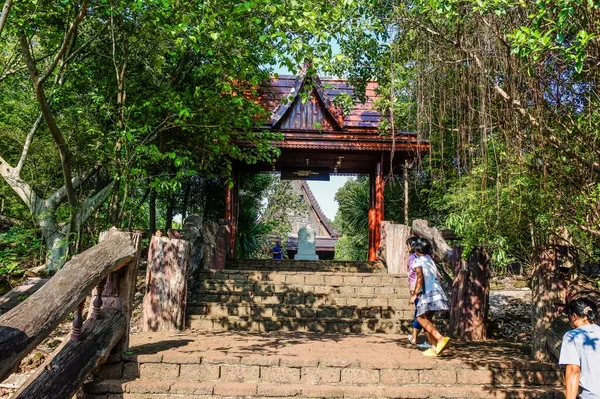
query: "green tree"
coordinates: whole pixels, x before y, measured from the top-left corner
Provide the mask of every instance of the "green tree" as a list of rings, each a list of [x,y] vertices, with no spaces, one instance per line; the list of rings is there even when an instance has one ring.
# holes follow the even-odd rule
[[[103,229],[111,224],[134,228],[156,228],[157,214],[168,228],[175,211],[178,194],[193,180],[229,179],[233,160],[251,164],[278,156],[271,143],[280,137],[255,129],[266,115],[251,98],[256,87],[269,76],[272,65],[285,65],[296,71],[307,61],[316,70],[341,70],[348,58],[333,55],[331,43],[353,37],[353,30],[371,32],[362,2],[278,1],[211,1],[201,3],[94,1],[37,4],[30,1],[9,4],[0,24],[0,64],[1,106],[0,130],[13,138],[7,143],[0,143],[0,174],[30,212],[49,249],[48,268],[58,269],[69,254],[77,251],[84,231]],[[370,44],[366,39],[351,45],[357,55],[357,46]],[[142,210],[150,213],[146,220],[134,214]],[[253,143],[250,147],[239,147],[238,142]]]

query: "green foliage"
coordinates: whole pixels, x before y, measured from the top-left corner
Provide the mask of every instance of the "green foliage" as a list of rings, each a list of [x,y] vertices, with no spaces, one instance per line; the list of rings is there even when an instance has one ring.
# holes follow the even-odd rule
[[[195,210],[214,220],[222,217],[222,189],[224,184],[232,184],[232,162],[252,164],[277,158],[279,151],[271,144],[282,136],[254,129],[268,117],[252,98],[258,85],[269,77],[274,66],[285,66],[291,71],[298,71],[306,64],[310,70],[342,75],[354,58],[364,60],[364,50],[376,51],[375,41],[383,32],[378,21],[368,17],[369,8],[361,1],[352,0],[341,2],[259,0],[240,2],[231,0],[190,3],[151,0],[146,2],[91,1],[71,43],[44,85],[52,113],[69,147],[73,174],[78,175],[100,165],[100,171],[76,192],[79,203],[111,182],[117,183],[110,199],[90,220],[82,242],[84,246],[94,242],[99,231],[112,226],[145,229],[149,227],[150,200],[156,204],[158,224],[167,223],[173,209],[185,214]],[[23,33],[30,39],[40,74],[49,68],[80,6],[68,1],[55,4],[23,1],[13,6],[0,39],[0,128],[0,155],[14,166],[20,158],[27,134],[38,114],[39,108],[22,58],[19,39]],[[44,122],[35,136],[21,174],[41,198],[47,198],[64,184],[56,145]],[[7,194],[10,216],[27,219],[27,209],[19,204],[16,195],[1,182],[0,195]],[[52,216],[58,224],[68,223],[72,213],[64,203]],[[352,75],[358,80],[372,77],[372,71],[365,69]],[[333,47],[339,42],[346,54],[333,55]],[[284,233],[286,228],[275,227],[276,232]],[[199,187],[202,193],[196,195],[194,189]],[[241,147],[240,142],[254,145]]]
[[[26,268],[34,265],[41,260],[41,243],[39,238],[33,230],[29,230],[18,227],[13,227],[4,233],[0,233],[0,279],[6,280],[11,277],[22,276]]]
[[[366,260],[368,256],[368,240],[369,222],[368,218],[369,208],[369,180],[363,176],[359,176],[356,180],[348,180],[338,191],[335,195],[335,199],[339,206],[334,223],[342,237],[337,241],[335,249],[335,260]]]

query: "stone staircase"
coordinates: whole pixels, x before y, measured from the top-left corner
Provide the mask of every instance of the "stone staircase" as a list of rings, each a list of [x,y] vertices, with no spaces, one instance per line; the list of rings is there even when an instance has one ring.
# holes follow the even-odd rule
[[[406,276],[385,274],[385,270],[381,264],[364,262],[302,262],[298,264],[286,262],[265,262],[251,269],[247,262],[236,262],[223,271],[201,271],[199,280],[190,287],[188,299],[189,328],[207,331],[288,331],[342,333],[399,333],[407,330],[414,313],[414,307],[408,304],[409,297]]]
[[[528,349],[519,344],[496,341],[477,343],[452,342],[445,355],[435,358],[424,357],[417,348],[409,344],[406,335],[415,310],[409,305],[406,276],[387,275],[381,264],[352,262],[301,262],[291,263],[278,261],[261,263],[237,262],[220,271],[203,271],[190,285],[188,300],[189,328],[181,333],[150,333],[131,336],[131,352],[126,354],[124,362],[107,362],[84,388],[83,397],[91,399],[260,398],[398,398],[562,398],[562,374],[556,365],[529,361]]]

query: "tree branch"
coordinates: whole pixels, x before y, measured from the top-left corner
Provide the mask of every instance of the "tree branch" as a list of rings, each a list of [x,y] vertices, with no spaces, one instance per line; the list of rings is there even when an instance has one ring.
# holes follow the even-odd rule
[[[45,202],[48,208],[54,210],[67,198],[66,188],[64,185],[48,198]],[[77,189],[80,185],[84,183],[91,177],[97,173],[101,169],[101,164],[97,164],[91,169],[82,175],[81,176],[77,175],[72,180],[72,184],[73,190]]]
[[[579,228],[584,231],[587,232],[593,236],[597,238],[600,238],[600,231],[598,230],[591,229],[585,226],[581,225],[580,224]]]
[[[112,189],[115,184],[114,180],[95,195],[84,200],[80,208],[75,216],[75,225],[77,228],[79,230],[88,218],[103,204],[110,194]]]
[[[513,98],[505,91],[497,83],[483,64],[477,54],[462,47],[458,41],[452,40],[445,37],[437,31],[418,22],[416,23],[418,27],[452,45],[464,54],[473,58],[478,69],[483,72],[485,77],[491,85],[494,91],[506,102],[512,105],[521,116],[527,119],[530,126],[540,130],[543,135],[547,138],[552,146],[561,151],[570,158],[575,160],[588,167],[597,174],[600,174],[600,164],[589,160],[572,150],[559,139],[555,135],[553,129],[545,125],[540,124],[538,120],[524,107],[518,99]]]
[[[38,76],[36,64],[30,52],[30,45],[25,33],[21,33],[20,40],[23,56],[27,65],[37,98],[41,108],[42,113],[50,131],[59,149],[67,198],[70,206],[74,212],[77,206],[77,202],[71,180],[72,173],[70,163],[70,152],[67,144],[55,120],[52,112],[48,103],[43,85]]]
[[[30,185],[20,178],[20,176],[16,173],[16,169],[14,168],[0,156],[0,174],[6,182],[28,207],[32,214],[37,216],[41,211],[43,206],[43,202]]]
[[[9,13],[12,6],[13,0],[6,0],[6,1],[2,9],[2,13],[0,15],[0,37],[1,35],[3,30],[7,19],[8,13]]]
[[[63,57],[70,45],[72,39],[77,30],[77,28],[80,23],[84,18],[87,12],[88,1],[84,0],[82,4],[81,3],[81,8],[68,30],[58,51],[55,55],[48,69],[39,79],[39,84],[42,84],[53,72],[61,58]]]
[[[39,128],[43,120],[43,115],[41,112],[40,114],[34,123],[27,136],[24,144],[21,156],[15,169],[15,172],[19,177],[25,161],[27,157],[30,146],[33,136]]]

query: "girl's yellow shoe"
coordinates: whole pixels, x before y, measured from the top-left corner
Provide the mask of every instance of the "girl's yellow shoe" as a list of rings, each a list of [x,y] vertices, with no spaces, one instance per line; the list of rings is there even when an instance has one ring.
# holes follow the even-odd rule
[[[437,343],[436,348],[436,352],[438,355],[442,353],[442,351],[446,348],[448,343],[450,340],[450,338],[448,337],[444,337],[442,340]]]
[[[429,357],[435,357],[439,356],[438,353],[435,352],[433,348],[430,348],[423,352],[422,353],[423,355]]]

